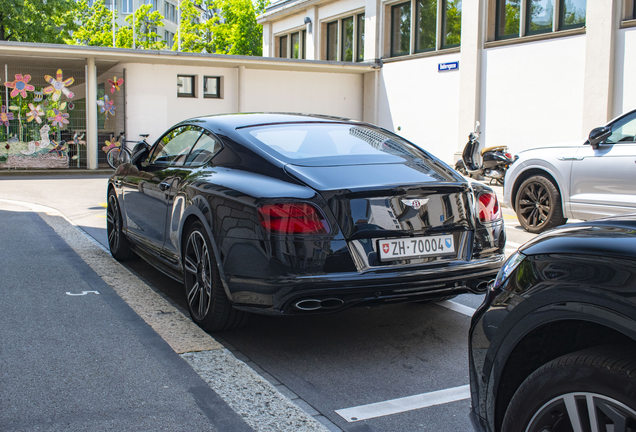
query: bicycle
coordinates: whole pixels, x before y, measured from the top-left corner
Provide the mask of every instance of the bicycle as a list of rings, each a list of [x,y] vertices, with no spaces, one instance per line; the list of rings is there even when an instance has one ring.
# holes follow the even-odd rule
[[[124,132],[122,131],[114,142],[119,142],[120,144],[110,149],[107,153],[106,158],[107,162],[112,169],[115,169],[119,166],[126,163],[130,163],[132,159],[132,152],[126,147],[126,143],[133,143],[138,144],[142,143],[148,146],[146,139],[150,134],[139,134],[143,139],[139,141],[129,140],[125,140]]]

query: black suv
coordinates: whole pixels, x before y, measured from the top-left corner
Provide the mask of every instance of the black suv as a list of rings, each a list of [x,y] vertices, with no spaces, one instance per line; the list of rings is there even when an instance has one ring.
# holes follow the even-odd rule
[[[485,300],[473,317],[470,333],[470,374],[472,401],[471,421],[476,430],[493,432],[636,431],[636,214],[564,226],[541,235],[523,246],[507,260],[490,288]]]

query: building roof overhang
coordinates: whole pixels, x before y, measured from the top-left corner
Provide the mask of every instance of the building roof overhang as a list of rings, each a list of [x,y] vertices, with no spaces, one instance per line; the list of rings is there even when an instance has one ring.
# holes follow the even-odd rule
[[[104,72],[118,63],[126,63],[236,68],[243,65],[246,69],[261,69],[294,71],[361,74],[369,72],[378,67],[374,64],[292,59],[262,57],[179,52],[101,47],[92,47],[69,45],[0,41],[0,62],[7,64],[16,64],[28,66],[49,66],[60,67],[60,61],[64,61],[64,67],[83,67],[89,58],[94,59],[99,73]]]
[[[283,0],[268,7],[264,13],[257,17],[257,24],[263,24],[267,22],[276,20],[305,10],[311,7],[332,3],[336,0]]]

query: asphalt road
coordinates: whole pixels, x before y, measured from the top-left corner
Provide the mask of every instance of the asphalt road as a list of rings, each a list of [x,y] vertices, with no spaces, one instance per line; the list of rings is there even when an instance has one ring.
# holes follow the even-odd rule
[[[470,431],[468,394],[467,339],[471,313],[482,302],[482,296],[464,295],[443,304],[413,304],[351,309],[337,314],[305,317],[275,317],[253,316],[246,328],[214,334],[215,338],[291,398],[311,415],[319,416],[329,429],[355,432],[368,431]],[[57,209],[101,243],[107,247],[105,210],[107,178],[94,176],[70,177],[17,177],[1,179],[0,198],[35,203]],[[185,312],[185,300],[182,286],[166,278],[140,260],[126,264]],[[520,228],[512,210],[504,209],[508,241],[507,253],[512,253],[520,245],[534,237]]]

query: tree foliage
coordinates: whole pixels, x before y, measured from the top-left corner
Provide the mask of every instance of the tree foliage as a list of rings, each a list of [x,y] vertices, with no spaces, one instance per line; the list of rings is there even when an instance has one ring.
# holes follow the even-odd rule
[[[255,56],[262,56],[262,27],[256,21],[256,17],[264,12],[265,8],[269,2],[265,0],[256,0],[256,4],[251,0],[214,0],[212,7],[215,11],[220,10],[220,14],[215,14],[215,18],[212,37],[214,52],[221,54],[229,54]]]
[[[256,4],[251,0],[206,0],[202,5],[211,12],[208,20],[200,21],[201,10],[196,7],[192,0],[182,0],[181,5],[181,50],[187,52],[205,52],[223,54],[262,56],[262,28],[256,21],[256,17],[264,12],[269,0],[256,0]],[[173,44],[173,50],[177,49],[178,43]],[[177,42],[178,35],[174,35]]]
[[[76,27],[74,21],[76,6],[75,1],[63,0],[0,0],[0,40],[8,41],[50,43],[62,43]]]
[[[79,24],[79,29],[73,33],[72,37],[67,38],[67,43],[76,45],[99,46],[113,47],[113,12],[106,7],[104,0],[96,0],[92,6],[88,6],[87,0],[79,0],[76,19]],[[133,48],[133,16],[135,21],[135,37],[136,47],[144,49],[165,49],[165,42],[152,29],[162,25],[163,16],[158,12],[152,10],[152,6],[147,4],[138,6],[134,14],[128,15],[125,19],[127,26],[120,27],[116,25],[115,29],[116,47],[121,48]],[[115,14],[117,18],[117,9]]]

